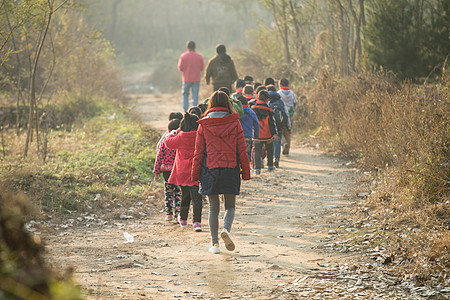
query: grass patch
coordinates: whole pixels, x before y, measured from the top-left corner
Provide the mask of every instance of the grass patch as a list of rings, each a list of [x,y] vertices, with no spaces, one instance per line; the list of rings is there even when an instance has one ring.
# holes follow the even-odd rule
[[[56,130],[50,130],[48,136],[48,159],[44,165],[38,157],[37,153],[32,153],[25,161],[21,156],[25,135],[16,136],[13,131],[4,132],[6,143],[6,149],[7,155],[1,158],[2,163],[0,167],[0,180],[6,188],[14,192],[22,191],[28,195],[41,210],[50,213],[62,213],[66,211],[110,208],[135,202],[140,199],[144,199],[155,192],[150,184],[153,178],[152,169],[155,157],[156,143],[159,138],[159,134],[145,129],[130,116],[126,109],[116,104],[101,101],[90,105],[97,109],[89,115],[83,113],[81,118],[74,119],[71,126]]]

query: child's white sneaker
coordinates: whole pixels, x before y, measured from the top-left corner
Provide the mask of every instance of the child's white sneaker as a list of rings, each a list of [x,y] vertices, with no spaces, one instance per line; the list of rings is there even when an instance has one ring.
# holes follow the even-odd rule
[[[219,245],[220,244],[216,243],[212,245],[209,250],[210,253],[216,254],[220,253],[220,250]]]
[[[199,232],[203,231],[202,230],[201,223],[197,222],[194,222],[193,227],[194,231]]]
[[[224,228],[221,233],[221,237],[223,240],[225,244],[226,249],[230,251],[234,251],[235,249],[235,245],[231,238],[231,237],[227,229]]]

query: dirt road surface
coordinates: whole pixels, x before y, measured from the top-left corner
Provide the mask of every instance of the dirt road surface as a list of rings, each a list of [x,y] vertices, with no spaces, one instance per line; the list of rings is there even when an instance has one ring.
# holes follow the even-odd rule
[[[279,168],[272,172],[264,169],[262,174],[242,183],[241,195],[237,199],[236,218],[231,232],[237,249],[230,253],[221,243],[221,254],[209,254],[210,238],[208,223],[208,204],[204,201],[203,216],[203,232],[193,232],[191,211],[188,228],[181,228],[174,222],[164,221],[163,200],[160,196],[147,200],[137,200],[135,207],[129,208],[129,213],[112,220],[102,220],[102,216],[87,216],[70,221],[70,226],[59,226],[50,234],[46,236],[48,255],[54,267],[74,266],[74,278],[83,288],[87,299],[177,299],[181,298],[210,299],[401,299],[408,298],[402,289],[392,287],[396,284],[378,270],[371,269],[366,257],[347,249],[340,251],[327,250],[326,244],[330,242],[333,232],[351,218],[346,209],[358,201],[353,192],[354,170],[338,159],[296,142],[289,157],[283,156]],[[142,117],[143,121],[162,131],[166,128],[168,112],[181,110],[181,104],[178,96],[166,95],[139,95],[135,109]],[[124,233],[132,234],[134,242],[127,242]],[[157,206],[147,205],[150,201]],[[141,214],[136,213],[138,207]]]

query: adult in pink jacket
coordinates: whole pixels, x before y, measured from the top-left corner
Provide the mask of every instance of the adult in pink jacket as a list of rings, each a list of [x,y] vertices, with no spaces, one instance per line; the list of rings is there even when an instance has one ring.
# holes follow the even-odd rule
[[[193,106],[197,106],[198,102],[198,98],[200,83],[201,73],[204,68],[204,60],[201,54],[195,52],[196,46],[194,41],[188,41],[186,44],[187,51],[180,56],[178,63],[178,68],[182,73],[182,95],[183,107],[184,111],[187,111],[189,107],[189,95],[191,89],[192,93]]]
[[[171,132],[164,142],[167,147],[172,149],[176,149],[176,154],[173,169],[168,181],[169,183],[181,186],[182,196],[179,219],[178,220],[181,227],[186,227],[191,200],[193,204],[193,226],[195,231],[201,231],[202,197],[199,193],[199,185],[197,181],[191,180],[191,172],[194,154],[196,137],[198,125],[197,123],[198,117],[186,112],[180,124],[180,129]]]

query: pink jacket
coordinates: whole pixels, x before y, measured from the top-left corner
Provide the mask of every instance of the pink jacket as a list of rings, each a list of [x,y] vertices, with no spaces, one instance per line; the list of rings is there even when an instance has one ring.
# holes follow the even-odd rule
[[[197,131],[193,130],[193,131],[186,132],[180,131],[178,128],[176,136],[169,134],[164,142],[167,147],[172,149],[176,149],[176,155],[173,169],[171,174],[168,180],[169,183],[182,186],[198,186],[198,182],[191,180],[191,172],[192,166],[195,147],[195,143]]]
[[[165,171],[172,171],[175,159],[176,154],[176,150],[167,148],[167,147],[164,142],[168,135],[167,135],[160,144],[158,148],[157,154],[153,171],[153,173],[158,174]]]
[[[179,59],[178,64],[178,69],[182,72],[183,76],[183,82],[200,82],[201,72],[204,68],[204,60],[201,54],[194,51],[189,51],[182,54]]]

